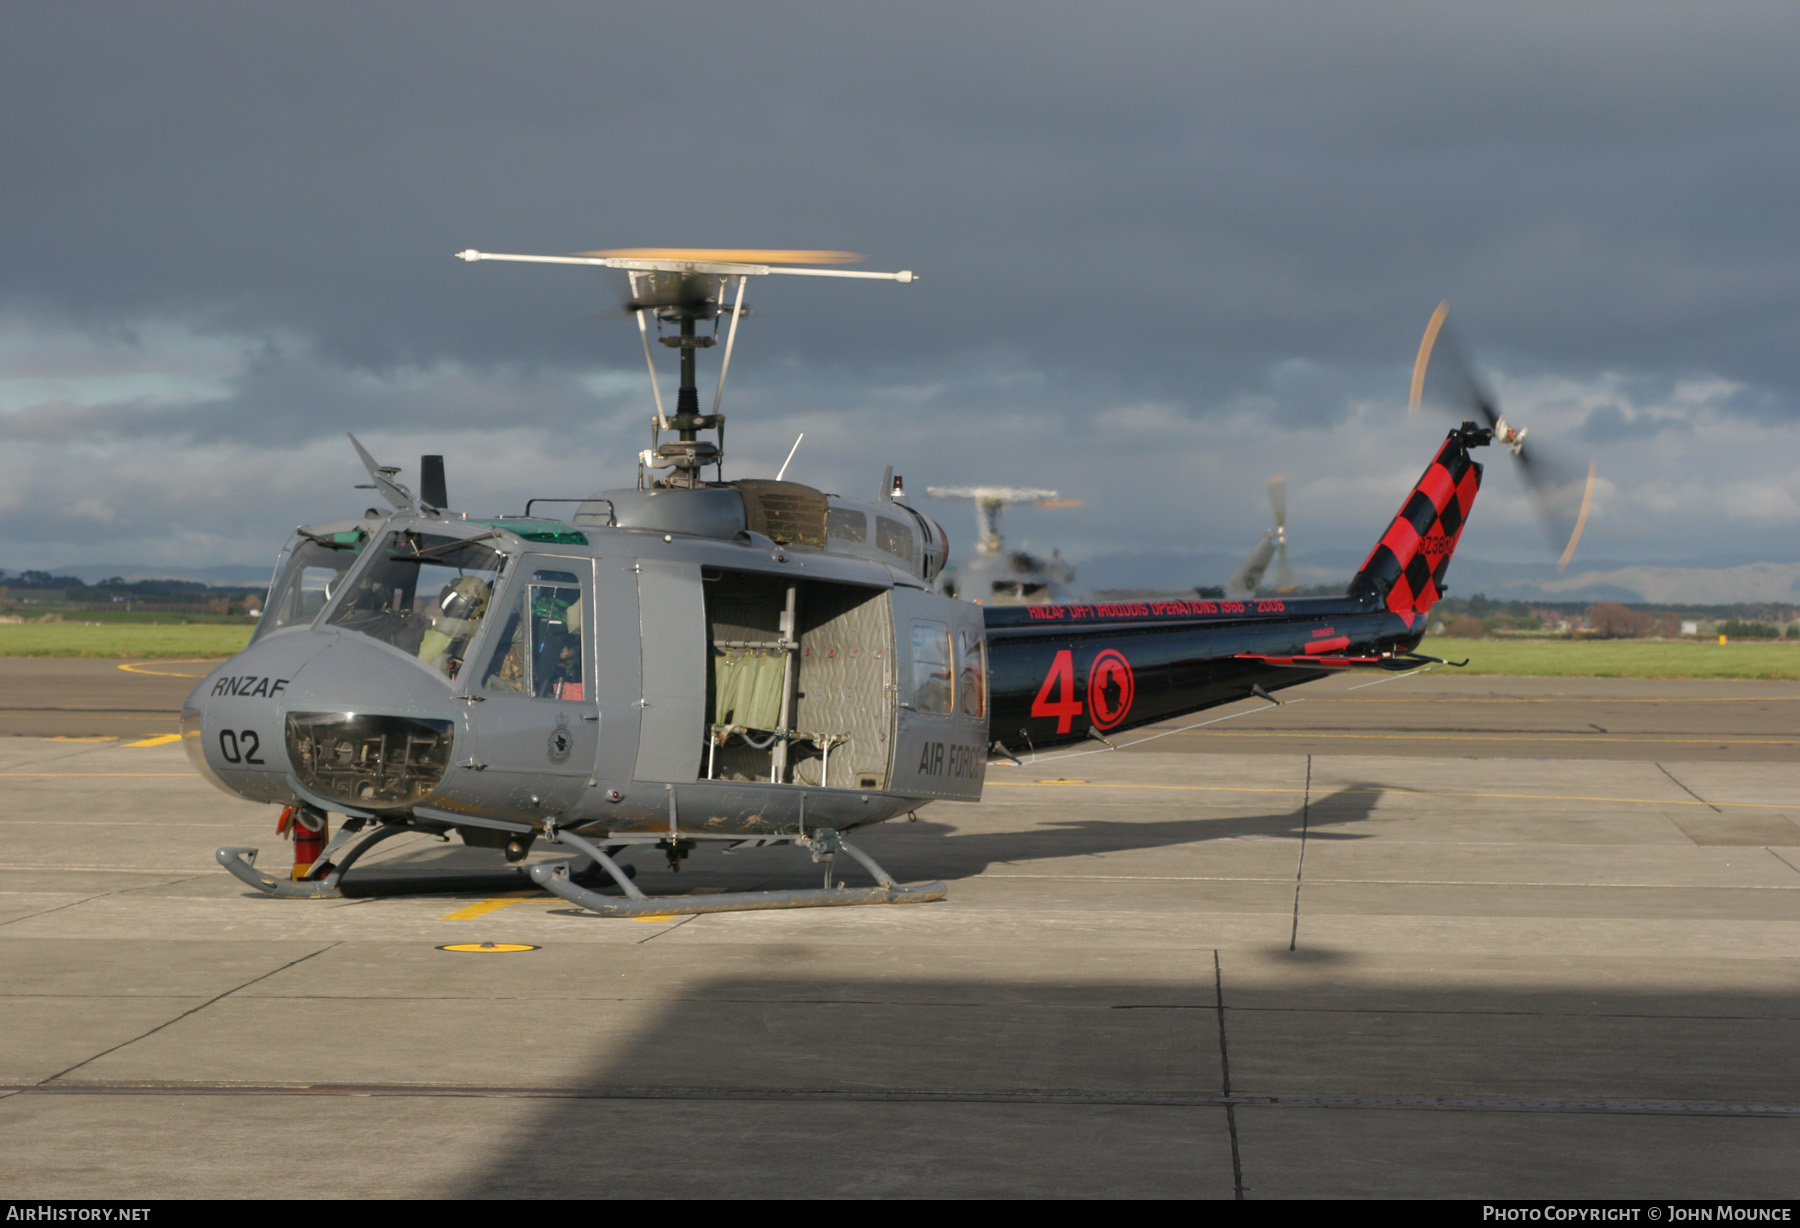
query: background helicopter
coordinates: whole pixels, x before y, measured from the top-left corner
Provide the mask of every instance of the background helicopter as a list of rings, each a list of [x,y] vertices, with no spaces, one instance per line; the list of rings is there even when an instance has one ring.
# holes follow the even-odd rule
[[[1075,568],[1055,550],[1047,560],[1024,551],[1006,551],[1000,527],[1001,511],[1009,504],[1029,502],[1042,509],[1085,506],[1085,500],[1060,498],[1056,491],[995,486],[959,487],[927,487],[927,494],[937,498],[972,501],[976,506],[978,531],[975,550],[956,565],[953,575],[947,574],[939,584],[942,592],[984,605],[1046,604],[1066,599],[1075,577]]]
[[[1222,592],[1225,597],[1242,599],[1255,597],[1262,587],[1264,576],[1271,561],[1276,562],[1276,574],[1273,589],[1276,594],[1285,595],[1296,587],[1287,552],[1286,515],[1286,477],[1275,477],[1268,480],[1266,488],[1274,515],[1274,525],[1247,554],[1224,584]]]
[[[725,479],[723,392],[749,277],[777,274],[913,281],[913,275],[795,266],[847,260],[842,254],[640,249],[560,258],[460,252],[463,260],[511,260],[624,270],[651,377],[655,410],[635,487],[578,497],[535,496],[516,517],[453,513],[441,463],[426,463],[416,495],[351,439],[388,511],[298,530],[279,561],[266,616],[248,648],[204,678],[183,706],[184,745],[201,773],[235,796],[286,806],[282,823],[299,834],[295,874],[286,881],[256,870],[254,848],[220,848],[217,860],[244,882],[272,896],[335,895],[345,870],[379,841],[410,830],[450,834],[519,862],[539,839],[587,858],[532,865],[531,878],[557,895],[608,916],[917,901],[943,897],[944,883],[902,886],[842,835],[940,799],[979,799],[989,754],[1089,739],[1358,667],[1401,669],[1434,660],[1414,652],[1482,480],[1468,450],[1500,439],[1521,456],[1522,436],[1482,399],[1488,422],[1465,421],[1452,430],[1343,596],[981,607],[933,591],[949,553],[943,529],[908,506],[890,467],[868,500],[774,479]],[[629,846],[657,846],[674,866],[700,841],[804,847],[827,868],[821,889],[646,898],[612,855]],[[730,318],[712,412],[701,413],[694,360]],[[672,415],[657,388],[650,320],[661,344],[679,351],[679,385]],[[861,863],[878,886],[853,889],[832,884],[839,852]],[[532,514],[536,505],[573,505],[567,520]],[[624,898],[593,890],[602,872]],[[345,816],[329,840],[328,812]]]

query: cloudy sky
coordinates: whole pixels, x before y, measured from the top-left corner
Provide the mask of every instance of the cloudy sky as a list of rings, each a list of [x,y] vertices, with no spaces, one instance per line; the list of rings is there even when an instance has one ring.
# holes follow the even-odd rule
[[[1404,412],[1411,360],[1432,305],[1448,296],[1462,340],[1511,416],[1601,481],[1581,553],[1588,564],[1794,561],[1800,502],[1800,10],[1790,5],[892,4],[16,3],[0,49],[0,566],[263,563],[294,524],[358,512],[367,500],[344,430],[410,472],[420,451],[446,453],[453,503],[479,513],[630,482],[650,411],[635,328],[603,318],[622,297],[610,273],[454,261],[457,249],[555,253],[639,244],[843,248],[921,275],[913,286],[769,278],[755,285],[732,376],[729,477],[771,473],[801,430],[807,438],[789,476],[835,491],[872,493],[885,463],[921,488],[978,481],[1054,487],[1087,507],[1012,516],[1013,539],[1078,558],[1242,552],[1269,523],[1263,481],[1286,474],[1296,555],[1341,574],[1358,564],[1448,423]],[[1516,476],[1497,456],[1463,549],[1498,562],[1549,560]],[[968,542],[969,510],[918,499]]]

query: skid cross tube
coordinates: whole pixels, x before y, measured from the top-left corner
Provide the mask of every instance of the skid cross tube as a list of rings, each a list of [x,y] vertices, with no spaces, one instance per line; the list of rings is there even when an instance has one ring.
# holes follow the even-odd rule
[[[838,837],[835,832],[822,832],[810,839],[797,836],[766,838],[771,843],[790,843],[814,850],[816,860],[828,860],[837,850],[847,853],[869,871],[879,885],[868,889],[828,886],[821,888],[741,892],[699,896],[646,896],[602,849],[590,840],[559,829],[549,837],[594,860],[620,886],[627,898],[610,897],[582,887],[571,879],[571,862],[542,863],[529,869],[531,879],[546,890],[581,907],[608,917],[640,917],[791,908],[927,902],[945,898],[948,886],[943,881],[903,887],[866,853]]]

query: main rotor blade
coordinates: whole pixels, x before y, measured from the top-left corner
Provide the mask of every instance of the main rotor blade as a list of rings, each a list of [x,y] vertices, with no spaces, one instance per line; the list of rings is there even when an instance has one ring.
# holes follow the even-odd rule
[[[661,248],[648,247],[603,250],[574,253],[579,257],[652,260],[691,261],[700,263],[777,264],[839,264],[857,262],[866,258],[861,254],[849,252],[795,249],[739,249]]]

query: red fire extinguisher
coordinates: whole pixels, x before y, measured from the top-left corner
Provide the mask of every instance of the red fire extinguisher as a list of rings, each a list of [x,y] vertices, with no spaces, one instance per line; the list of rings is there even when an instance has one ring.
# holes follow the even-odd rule
[[[308,878],[321,855],[329,836],[327,814],[310,806],[288,806],[282,811],[277,824],[277,834],[290,835],[295,845],[294,863],[290,878],[296,881]],[[328,864],[322,868],[322,873],[329,870]]]

